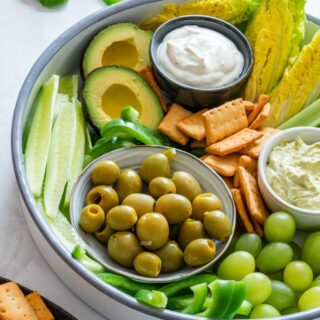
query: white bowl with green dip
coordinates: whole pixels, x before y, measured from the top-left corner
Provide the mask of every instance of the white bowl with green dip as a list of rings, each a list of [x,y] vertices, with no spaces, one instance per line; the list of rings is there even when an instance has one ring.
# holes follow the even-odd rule
[[[320,225],[320,128],[306,127],[298,127],[290,129],[283,130],[272,137],[263,147],[260,154],[258,164],[258,182],[261,193],[264,200],[269,209],[273,212],[282,210],[290,213],[296,218],[297,228],[306,230],[319,229]]]

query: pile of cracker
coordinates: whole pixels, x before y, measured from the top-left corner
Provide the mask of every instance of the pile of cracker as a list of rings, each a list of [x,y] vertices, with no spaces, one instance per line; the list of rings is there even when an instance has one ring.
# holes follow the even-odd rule
[[[54,320],[54,317],[50,311],[46,306],[44,302],[38,292],[33,292],[25,296],[19,287],[15,282],[7,282],[7,283],[0,285],[0,320]]]
[[[236,205],[241,227],[248,232],[255,232],[263,237],[263,230],[261,226],[267,218],[268,213],[261,197],[257,182],[257,160],[262,147],[271,136],[275,134],[278,130],[266,127],[262,128],[262,124],[267,120],[271,109],[268,95],[261,95],[256,103],[246,101],[241,98],[229,101],[218,107],[209,110],[204,109],[194,114],[177,104],[173,104],[159,126],[160,131],[179,144],[186,145],[191,141],[190,146],[194,148],[205,148],[206,153],[201,159],[209,166],[221,175],[231,190]]]

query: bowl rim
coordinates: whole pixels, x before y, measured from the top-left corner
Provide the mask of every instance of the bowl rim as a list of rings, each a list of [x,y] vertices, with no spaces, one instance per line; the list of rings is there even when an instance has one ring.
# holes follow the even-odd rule
[[[192,15],[185,15],[168,20],[156,29],[150,43],[150,58],[153,66],[161,76],[167,81],[173,83],[183,89],[195,92],[212,93],[218,93],[235,87],[244,80],[248,77],[253,67],[254,60],[252,47],[247,38],[240,30],[228,22],[218,18],[206,15],[199,15],[196,14]],[[171,25],[184,20],[185,22],[183,26],[190,25],[193,20],[196,26],[198,20],[206,21],[214,26],[218,25],[228,29],[243,43],[248,50],[248,54],[243,52],[240,53],[244,56],[242,57],[248,56],[249,62],[247,68],[242,70],[243,74],[241,76],[230,83],[225,85],[213,88],[199,88],[189,85],[184,84],[178,81],[173,78],[166,72],[164,70],[159,63],[157,58],[158,52],[158,46],[155,45],[155,40],[158,36],[161,31]],[[229,37],[228,39],[234,43]]]
[[[23,122],[31,92],[39,76],[48,63],[57,53],[64,46],[79,33],[92,26],[96,23],[104,20],[122,11],[140,7],[144,5],[159,3],[164,2],[161,0],[126,0],[96,12],[82,19],[70,27],[53,41],[42,53],[31,68],[22,85],[17,99],[12,119],[11,134],[11,151],[12,161],[17,183],[23,201],[32,220],[43,237],[61,260],[78,275],[86,281],[93,287],[114,300],[128,307],[136,310],[142,313],[159,318],[174,320],[195,320],[200,318],[165,309],[160,310],[156,308],[138,303],[136,299],[130,296],[110,285],[104,283],[80,264],[71,258],[70,253],[60,241],[55,237],[53,232],[38,209],[29,187],[25,172],[22,148],[22,144]],[[292,315],[282,316],[280,320],[300,320],[313,319],[320,315],[320,308]],[[308,20],[317,24],[320,26],[320,19],[308,15]]]
[[[296,132],[305,132],[307,131],[312,132],[316,132],[320,135],[320,128],[312,127],[303,126],[299,127],[295,127],[283,130],[277,133],[270,138],[262,148],[259,156],[258,163],[258,171],[259,177],[269,194],[270,195],[284,206],[288,208],[291,212],[295,212],[300,214],[311,215],[320,214],[320,210],[314,210],[306,209],[295,206],[282,198],[277,194],[275,192],[272,188],[267,180],[266,175],[266,168],[269,156],[275,146],[277,146],[281,139],[285,139],[289,135]],[[292,142],[292,139],[288,139],[288,142]]]
[[[127,277],[133,280],[148,283],[161,283],[163,284],[184,279],[187,277],[195,275],[205,271],[220,259],[231,244],[235,231],[237,217],[235,205],[230,191],[228,187],[221,177],[210,167],[195,156],[183,150],[175,148],[177,153],[179,153],[196,161],[199,166],[203,167],[207,170],[219,181],[220,185],[226,192],[229,202],[230,200],[232,211],[231,213],[232,217],[232,233],[225,242],[224,247],[213,259],[206,264],[195,268],[192,268],[188,274],[181,276],[179,270],[175,272],[166,273],[164,278],[150,278],[134,274],[134,270],[127,269],[129,271],[120,271],[113,267],[111,267],[106,263],[99,262],[107,267],[112,271],[116,273]],[[80,182],[96,164],[101,161],[106,160],[109,155],[113,155],[124,152],[131,153],[139,152],[139,149],[152,149],[165,150],[172,149],[172,147],[153,145],[136,145],[114,150],[99,157],[86,166],[78,178],[72,189],[70,199],[70,214],[71,224],[75,229],[78,234],[77,230],[74,226],[74,219],[73,208],[78,200],[78,198],[75,199],[75,191],[79,188]],[[85,244],[90,249],[89,254],[92,249],[89,245]],[[97,259],[98,263],[99,259]]]

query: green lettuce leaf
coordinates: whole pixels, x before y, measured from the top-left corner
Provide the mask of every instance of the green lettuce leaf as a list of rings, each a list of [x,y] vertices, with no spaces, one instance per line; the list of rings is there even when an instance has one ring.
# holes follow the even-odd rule
[[[141,28],[146,29],[153,30],[155,29],[168,20],[181,16],[186,15],[196,14],[213,16],[227,21],[233,24],[239,24],[248,20],[249,20],[262,0],[195,0],[193,1],[189,1],[180,5],[172,4],[164,5],[164,8],[162,12],[145,20],[140,26]]]
[[[272,107],[270,116],[265,126],[278,126],[292,117],[305,107],[309,105],[317,99],[320,95],[320,31],[318,31],[311,42],[303,48],[292,67],[287,71],[279,84],[272,93],[270,102]]]
[[[299,45],[301,40],[304,36],[304,26],[302,26],[305,18],[304,5],[305,0],[263,0],[247,27],[246,35],[253,49],[254,57],[254,63],[252,72],[243,91],[244,99],[256,102],[260,94],[270,93],[282,77],[290,59],[295,57],[299,51]]]

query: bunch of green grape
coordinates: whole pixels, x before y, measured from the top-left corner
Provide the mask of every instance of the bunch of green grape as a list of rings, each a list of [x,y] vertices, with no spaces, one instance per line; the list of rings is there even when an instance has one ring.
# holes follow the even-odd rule
[[[277,212],[270,215],[264,225],[265,240],[261,240],[257,233],[248,233],[241,235],[235,244],[234,252],[225,257],[218,267],[218,276],[224,279],[237,280],[244,280],[248,285],[248,290],[246,298],[253,306],[250,316],[251,319],[260,318],[269,318],[309,310],[320,306],[320,231],[309,234],[304,243],[302,248],[296,243],[292,241],[296,232],[296,226],[294,218],[290,214],[283,212]]]
[[[39,0],[39,1],[43,6],[51,8],[58,7],[64,5],[69,1],[67,0]],[[103,0],[104,3],[108,5],[111,5],[121,1],[122,0]]]

